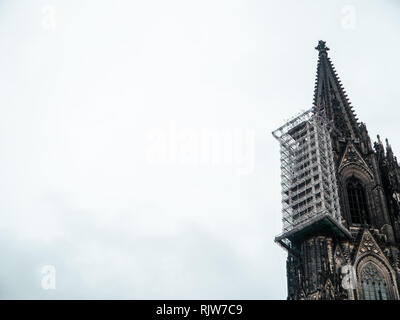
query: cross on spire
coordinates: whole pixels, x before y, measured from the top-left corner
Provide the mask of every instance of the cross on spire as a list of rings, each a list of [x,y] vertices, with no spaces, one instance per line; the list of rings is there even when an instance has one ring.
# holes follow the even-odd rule
[[[320,54],[324,53],[326,54],[328,50],[331,50],[326,46],[326,42],[321,40],[319,40],[318,45],[318,46],[314,48],[319,51],[319,55],[322,55]]]

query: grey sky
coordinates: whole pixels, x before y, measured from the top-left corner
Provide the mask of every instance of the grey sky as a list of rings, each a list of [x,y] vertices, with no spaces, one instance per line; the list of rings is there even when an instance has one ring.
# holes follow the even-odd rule
[[[272,240],[280,231],[280,196],[279,149],[271,134],[286,119],[311,106],[318,54],[314,49],[319,39],[327,41],[330,56],[361,121],[366,122],[370,135],[388,137],[396,154],[400,152],[398,91],[400,68],[400,4],[396,1],[205,1],[94,1],[3,1],[0,5],[0,177],[0,298],[89,298],[156,299],[160,298],[261,299],[286,299],[285,254]],[[233,139],[234,156],[229,161],[181,163],[182,158],[152,164],[146,156],[155,142],[149,138],[154,132],[164,134],[168,144],[156,142],[170,153],[172,143],[193,147],[199,157],[206,152],[192,138],[173,140],[171,126],[181,134],[201,139],[204,128],[215,130]],[[43,290],[41,269],[45,264],[56,267],[56,290]],[[349,8],[355,12],[355,23],[349,26],[345,16]],[[243,175],[237,171],[246,164],[251,170]]]

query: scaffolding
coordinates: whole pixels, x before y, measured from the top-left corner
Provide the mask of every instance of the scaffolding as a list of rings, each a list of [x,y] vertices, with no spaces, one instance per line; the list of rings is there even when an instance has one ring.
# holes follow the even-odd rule
[[[348,235],[348,231],[342,226],[338,192],[330,133],[331,126],[322,111],[316,112],[313,108],[302,113],[286,123],[281,127],[273,132],[273,136],[280,142],[281,165],[282,211],[283,233],[275,239],[285,246],[291,247],[290,242],[297,233],[316,222],[324,219],[336,229]]]

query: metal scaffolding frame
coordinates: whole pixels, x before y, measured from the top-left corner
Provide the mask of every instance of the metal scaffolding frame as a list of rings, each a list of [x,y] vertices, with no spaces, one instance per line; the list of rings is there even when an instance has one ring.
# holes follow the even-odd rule
[[[273,132],[273,136],[280,142],[281,165],[282,211],[283,233],[276,238],[284,241],[280,244],[290,246],[290,242],[285,235],[295,233],[310,225],[310,222],[327,217],[339,229],[346,231],[342,224],[338,192],[330,133],[331,126],[322,111],[316,112],[315,109],[310,109],[295,117]]]

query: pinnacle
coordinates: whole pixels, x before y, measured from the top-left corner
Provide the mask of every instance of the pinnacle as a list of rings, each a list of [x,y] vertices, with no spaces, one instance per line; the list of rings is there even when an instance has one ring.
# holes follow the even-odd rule
[[[329,49],[330,48],[326,47],[326,42],[321,40],[319,40],[318,45],[318,46],[314,48],[319,51],[319,55],[323,54],[327,54],[327,52]]]

